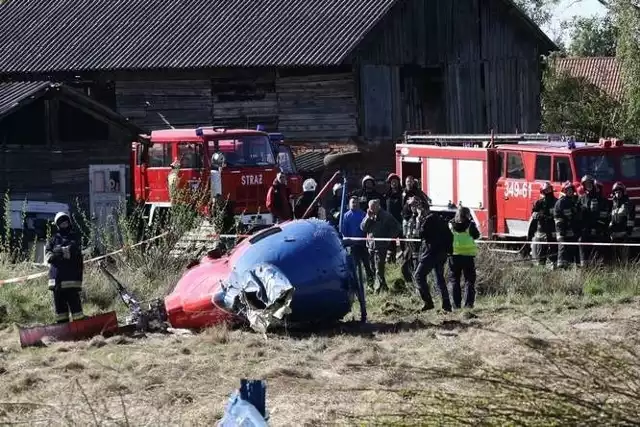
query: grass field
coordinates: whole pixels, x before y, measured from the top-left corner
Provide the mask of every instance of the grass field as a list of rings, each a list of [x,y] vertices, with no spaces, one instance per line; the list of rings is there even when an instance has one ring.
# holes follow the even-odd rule
[[[368,297],[370,323],[364,326],[348,322],[336,329],[305,334],[292,331],[264,336],[248,331],[214,328],[197,335],[183,333],[134,339],[119,337],[76,343],[52,343],[48,347],[20,350],[15,322],[46,322],[52,319],[50,296],[43,280],[0,287],[0,423],[39,425],[211,425],[220,418],[230,392],[238,387],[240,378],[258,378],[267,380],[267,403],[272,425],[502,425],[635,425],[640,417],[638,398],[640,379],[637,330],[640,317],[639,267],[631,266],[599,271],[550,271],[529,267],[519,261],[505,262],[484,251],[479,257],[480,295],[476,309],[448,314],[416,312],[420,304],[413,291],[397,285],[390,293]],[[158,257],[139,257],[129,253],[118,266],[119,276],[143,297],[163,295],[180,274],[180,267]],[[87,275],[87,313],[115,308],[124,311],[113,290],[99,274],[89,268]],[[5,266],[0,267],[0,279],[36,269],[28,266]],[[398,278],[398,269],[389,269],[390,282]]]

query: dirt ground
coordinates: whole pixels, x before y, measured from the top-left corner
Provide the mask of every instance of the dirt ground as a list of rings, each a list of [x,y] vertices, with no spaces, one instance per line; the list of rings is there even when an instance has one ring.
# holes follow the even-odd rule
[[[414,368],[457,366],[461,369],[473,369],[484,366],[508,366],[525,368],[535,356],[531,350],[515,344],[512,336],[548,340],[624,339],[638,330],[640,303],[637,299],[587,308],[567,306],[502,307],[481,303],[474,312],[414,314],[407,308],[418,304],[408,298],[385,296],[374,302],[368,326],[348,325],[338,329],[305,336],[295,333],[271,334],[265,337],[253,332],[215,328],[198,335],[184,333],[135,339],[122,337],[96,338],[89,342],[73,343],[52,343],[46,348],[20,350],[16,328],[12,326],[0,331],[0,422],[36,425],[212,425],[221,417],[230,393],[238,387],[240,378],[265,379],[267,383],[267,408],[272,426],[371,424],[371,416],[402,412],[410,403],[398,390],[425,387],[424,381],[412,373]],[[464,391],[465,383],[444,381],[438,386],[455,393]]]

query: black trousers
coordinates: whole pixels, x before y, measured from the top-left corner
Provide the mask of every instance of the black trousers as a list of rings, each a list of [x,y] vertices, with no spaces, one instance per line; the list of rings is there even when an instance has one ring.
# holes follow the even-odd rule
[[[579,246],[580,265],[584,267],[589,265],[596,264],[604,260],[604,247],[600,246],[586,245],[584,246]],[[591,235],[586,235],[580,237],[579,241],[586,243],[601,243],[606,241],[605,236]]]
[[[425,257],[421,256],[418,261],[418,265],[414,274],[414,282],[418,292],[425,305],[433,308],[433,302],[426,278],[429,273],[434,270],[436,278],[436,284],[441,294],[443,311],[451,311],[451,305],[446,281],[444,275],[444,269],[447,259],[446,254],[440,255],[430,254]]]
[[[363,245],[355,245],[348,247],[350,248],[350,252],[356,265],[356,268],[360,268],[361,265],[364,270],[366,280],[368,285],[372,287],[374,279],[374,274],[371,267],[369,255],[367,247]]]
[[[60,288],[53,290],[53,300],[57,323],[64,323],[69,321],[69,316],[70,312],[74,321],[79,320],[85,317],[83,313],[82,305],[80,295],[81,290],[78,288]]]
[[[572,264],[580,265],[579,255],[578,246],[574,245],[565,245],[561,243],[558,246],[558,262],[557,266],[560,268],[564,268],[568,267]],[[558,237],[558,242],[565,242],[569,243],[578,241],[575,237]]]
[[[547,259],[553,264],[555,265],[557,261],[557,257],[558,249],[556,245],[548,245],[547,242],[555,242],[555,240],[551,234],[536,234],[532,240],[537,243],[532,244],[532,257],[534,262],[542,266],[546,265]]]
[[[378,285],[379,286],[373,290],[379,291],[388,289],[385,276],[386,259],[388,247],[378,247],[374,249],[369,249],[369,252],[371,267],[376,277]]]
[[[460,308],[462,303],[461,276],[464,275],[465,281],[465,307],[469,308],[473,308],[475,302],[476,288],[475,290],[476,276],[475,260],[473,256],[454,255],[449,257],[449,282],[452,288],[452,297],[455,308]]]

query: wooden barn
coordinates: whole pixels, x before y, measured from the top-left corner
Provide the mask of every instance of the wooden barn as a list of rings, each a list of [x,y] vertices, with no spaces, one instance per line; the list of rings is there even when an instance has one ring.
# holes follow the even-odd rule
[[[63,84],[47,82],[19,82],[15,83],[0,83],[0,190],[3,195],[8,191],[14,210],[13,228],[22,228],[22,215],[50,217],[61,208],[57,203],[69,206],[73,212],[79,207],[86,212],[104,212],[99,206],[117,206],[124,199],[129,188],[127,170],[131,145],[142,129],[81,91]],[[25,209],[23,205],[26,200],[30,203]],[[96,219],[104,221],[103,217]]]
[[[159,112],[175,127],[200,125],[253,126],[261,124],[284,133],[291,142],[383,141],[398,137],[405,129],[427,129],[437,132],[535,131],[539,128],[540,56],[556,48],[551,41],[511,0],[324,0],[282,0],[213,2],[205,0],[133,0],[115,3],[107,0],[51,0],[45,8],[38,2],[11,0],[0,3],[0,34],[12,34],[0,40],[0,79],[70,82],[90,88],[91,96],[144,128],[166,128]]]

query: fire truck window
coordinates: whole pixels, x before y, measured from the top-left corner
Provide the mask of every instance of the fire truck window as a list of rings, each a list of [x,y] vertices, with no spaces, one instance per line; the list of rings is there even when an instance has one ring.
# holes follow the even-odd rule
[[[281,145],[278,149],[278,164],[282,171],[289,174],[296,172],[292,154],[290,148],[286,146]]]
[[[504,177],[504,154],[503,152],[499,152],[496,164],[496,176],[499,177]]]
[[[556,157],[555,159],[554,182],[558,182],[573,181],[572,170],[571,172],[570,162],[568,157]]]
[[[200,144],[184,143],[180,143],[178,146],[178,157],[180,160],[180,169],[200,169],[202,166],[202,150]]]
[[[525,179],[525,173],[524,164],[520,153],[508,153],[507,158],[507,178],[518,179]]]
[[[535,180],[550,181],[551,179],[551,156],[545,155],[536,155],[535,176]]]
[[[155,144],[150,147],[148,152],[149,160],[149,167],[170,167],[171,162],[171,158],[169,150],[169,145],[165,144]]]
[[[620,165],[621,173],[622,177],[626,179],[632,180],[636,180],[640,179],[640,156],[636,155],[627,154],[622,156]]]
[[[579,175],[581,177],[587,174],[591,175],[596,179],[605,182],[613,181],[615,177],[615,171],[612,158],[607,155],[603,154],[601,155],[580,156],[576,157],[576,164]]]

